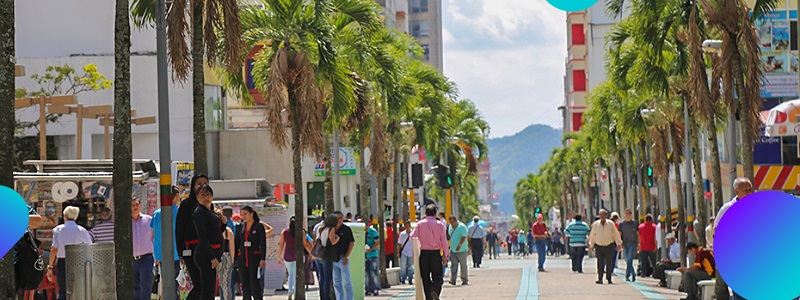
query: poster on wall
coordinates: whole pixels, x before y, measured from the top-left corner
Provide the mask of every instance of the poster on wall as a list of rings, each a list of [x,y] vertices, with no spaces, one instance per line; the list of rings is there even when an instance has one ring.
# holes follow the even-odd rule
[[[273,233],[267,237],[267,246],[265,274],[263,275],[265,293],[271,291],[282,288],[285,277],[285,266],[277,263],[279,251],[280,234],[284,229],[288,227],[289,218],[287,206],[282,205],[270,205],[263,208],[263,212],[261,220],[273,227]]]
[[[796,42],[796,30],[797,14],[796,10],[777,9],[754,21],[759,41],[761,53],[760,58],[763,64],[765,81],[761,93],[762,98],[797,98],[800,94],[798,90],[798,54]]]
[[[194,164],[191,162],[173,162],[172,167],[172,171],[173,185],[177,186],[181,192],[182,201],[183,200],[189,197],[191,181],[194,175]]]
[[[339,160],[340,176],[352,176],[356,175],[356,168],[357,164],[353,149],[348,147],[339,147]],[[315,168],[314,173],[316,177],[321,177],[325,176],[326,161],[320,160],[315,164]],[[335,149],[331,148],[331,157],[335,156],[334,155],[334,150]]]

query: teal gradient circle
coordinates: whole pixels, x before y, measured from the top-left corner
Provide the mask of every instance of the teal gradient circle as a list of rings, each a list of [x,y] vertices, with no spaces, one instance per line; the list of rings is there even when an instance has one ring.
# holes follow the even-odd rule
[[[0,203],[2,203],[3,216],[0,220],[0,225],[3,229],[0,232],[0,257],[4,256],[17,242],[23,235],[26,231],[28,224],[28,210],[27,205],[21,196],[15,191],[5,186],[0,186]]]
[[[748,300],[790,300],[800,295],[800,275],[797,271],[800,267],[800,256],[797,251],[800,247],[800,233],[797,218],[800,213],[800,198],[778,191],[762,191],[745,197],[733,204],[724,214],[720,220],[714,236],[714,256],[719,273],[732,290]]]
[[[546,0],[549,4],[561,10],[568,12],[574,12],[581,11],[587,9],[599,1],[597,0]]]

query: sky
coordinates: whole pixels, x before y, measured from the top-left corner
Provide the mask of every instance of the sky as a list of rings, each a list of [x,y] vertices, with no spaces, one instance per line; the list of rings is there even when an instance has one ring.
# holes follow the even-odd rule
[[[443,0],[443,27],[444,73],[457,84],[460,98],[470,99],[475,103],[491,126],[490,138],[512,135],[532,124],[545,124],[558,128],[562,127],[561,113],[556,108],[563,104],[564,95],[563,82],[566,55],[566,13],[551,6],[544,0]]]

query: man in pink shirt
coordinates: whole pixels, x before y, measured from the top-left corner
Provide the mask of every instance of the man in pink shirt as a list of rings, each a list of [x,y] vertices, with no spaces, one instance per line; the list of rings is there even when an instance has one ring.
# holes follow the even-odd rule
[[[417,226],[411,234],[411,238],[418,238],[421,246],[421,250],[419,260],[420,274],[424,289],[426,300],[439,300],[443,282],[443,267],[449,259],[449,254],[446,236],[446,230],[444,226],[435,219],[437,208],[435,204],[428,204],[425,209],[426,218],[418,222]]]

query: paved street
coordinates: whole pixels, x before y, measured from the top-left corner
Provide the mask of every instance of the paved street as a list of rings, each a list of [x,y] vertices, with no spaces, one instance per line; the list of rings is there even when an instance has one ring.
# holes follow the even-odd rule
[[[548,257],[545,267],[548,272],[540,273],[536,271],[536,254],[523,259],[503,257],[497,260],[485,260],[481,269],[470,269],[470,281],[468,286],[459,285],[453,286],[446,282],[440,299],[502,299],[525,300],[548,299],[571,300],[585,300],[587,296],[592,296],[591,300],[620,299],[676,300],[687,295],[673,290],[657,287],[657,281],[651,278],[638,279],[635,283],[624,282],[624,261],[619,261],[619,265],[613,285],[595,285],[596,276],[595,259],[585,259],[583,274],[574,274],[570,269],[570,262],[565,255],[560,258]],[[365,299],[415,299],[413,286],[399,285],[381,291],[381,295],[377,297],[369,296]],[[319,299],[316,285],[308,293],[308,299]],[[264,299],[286,299],[286,292],[279,292],[275,295]],[[450,278],[447,274],[445,281]]]

